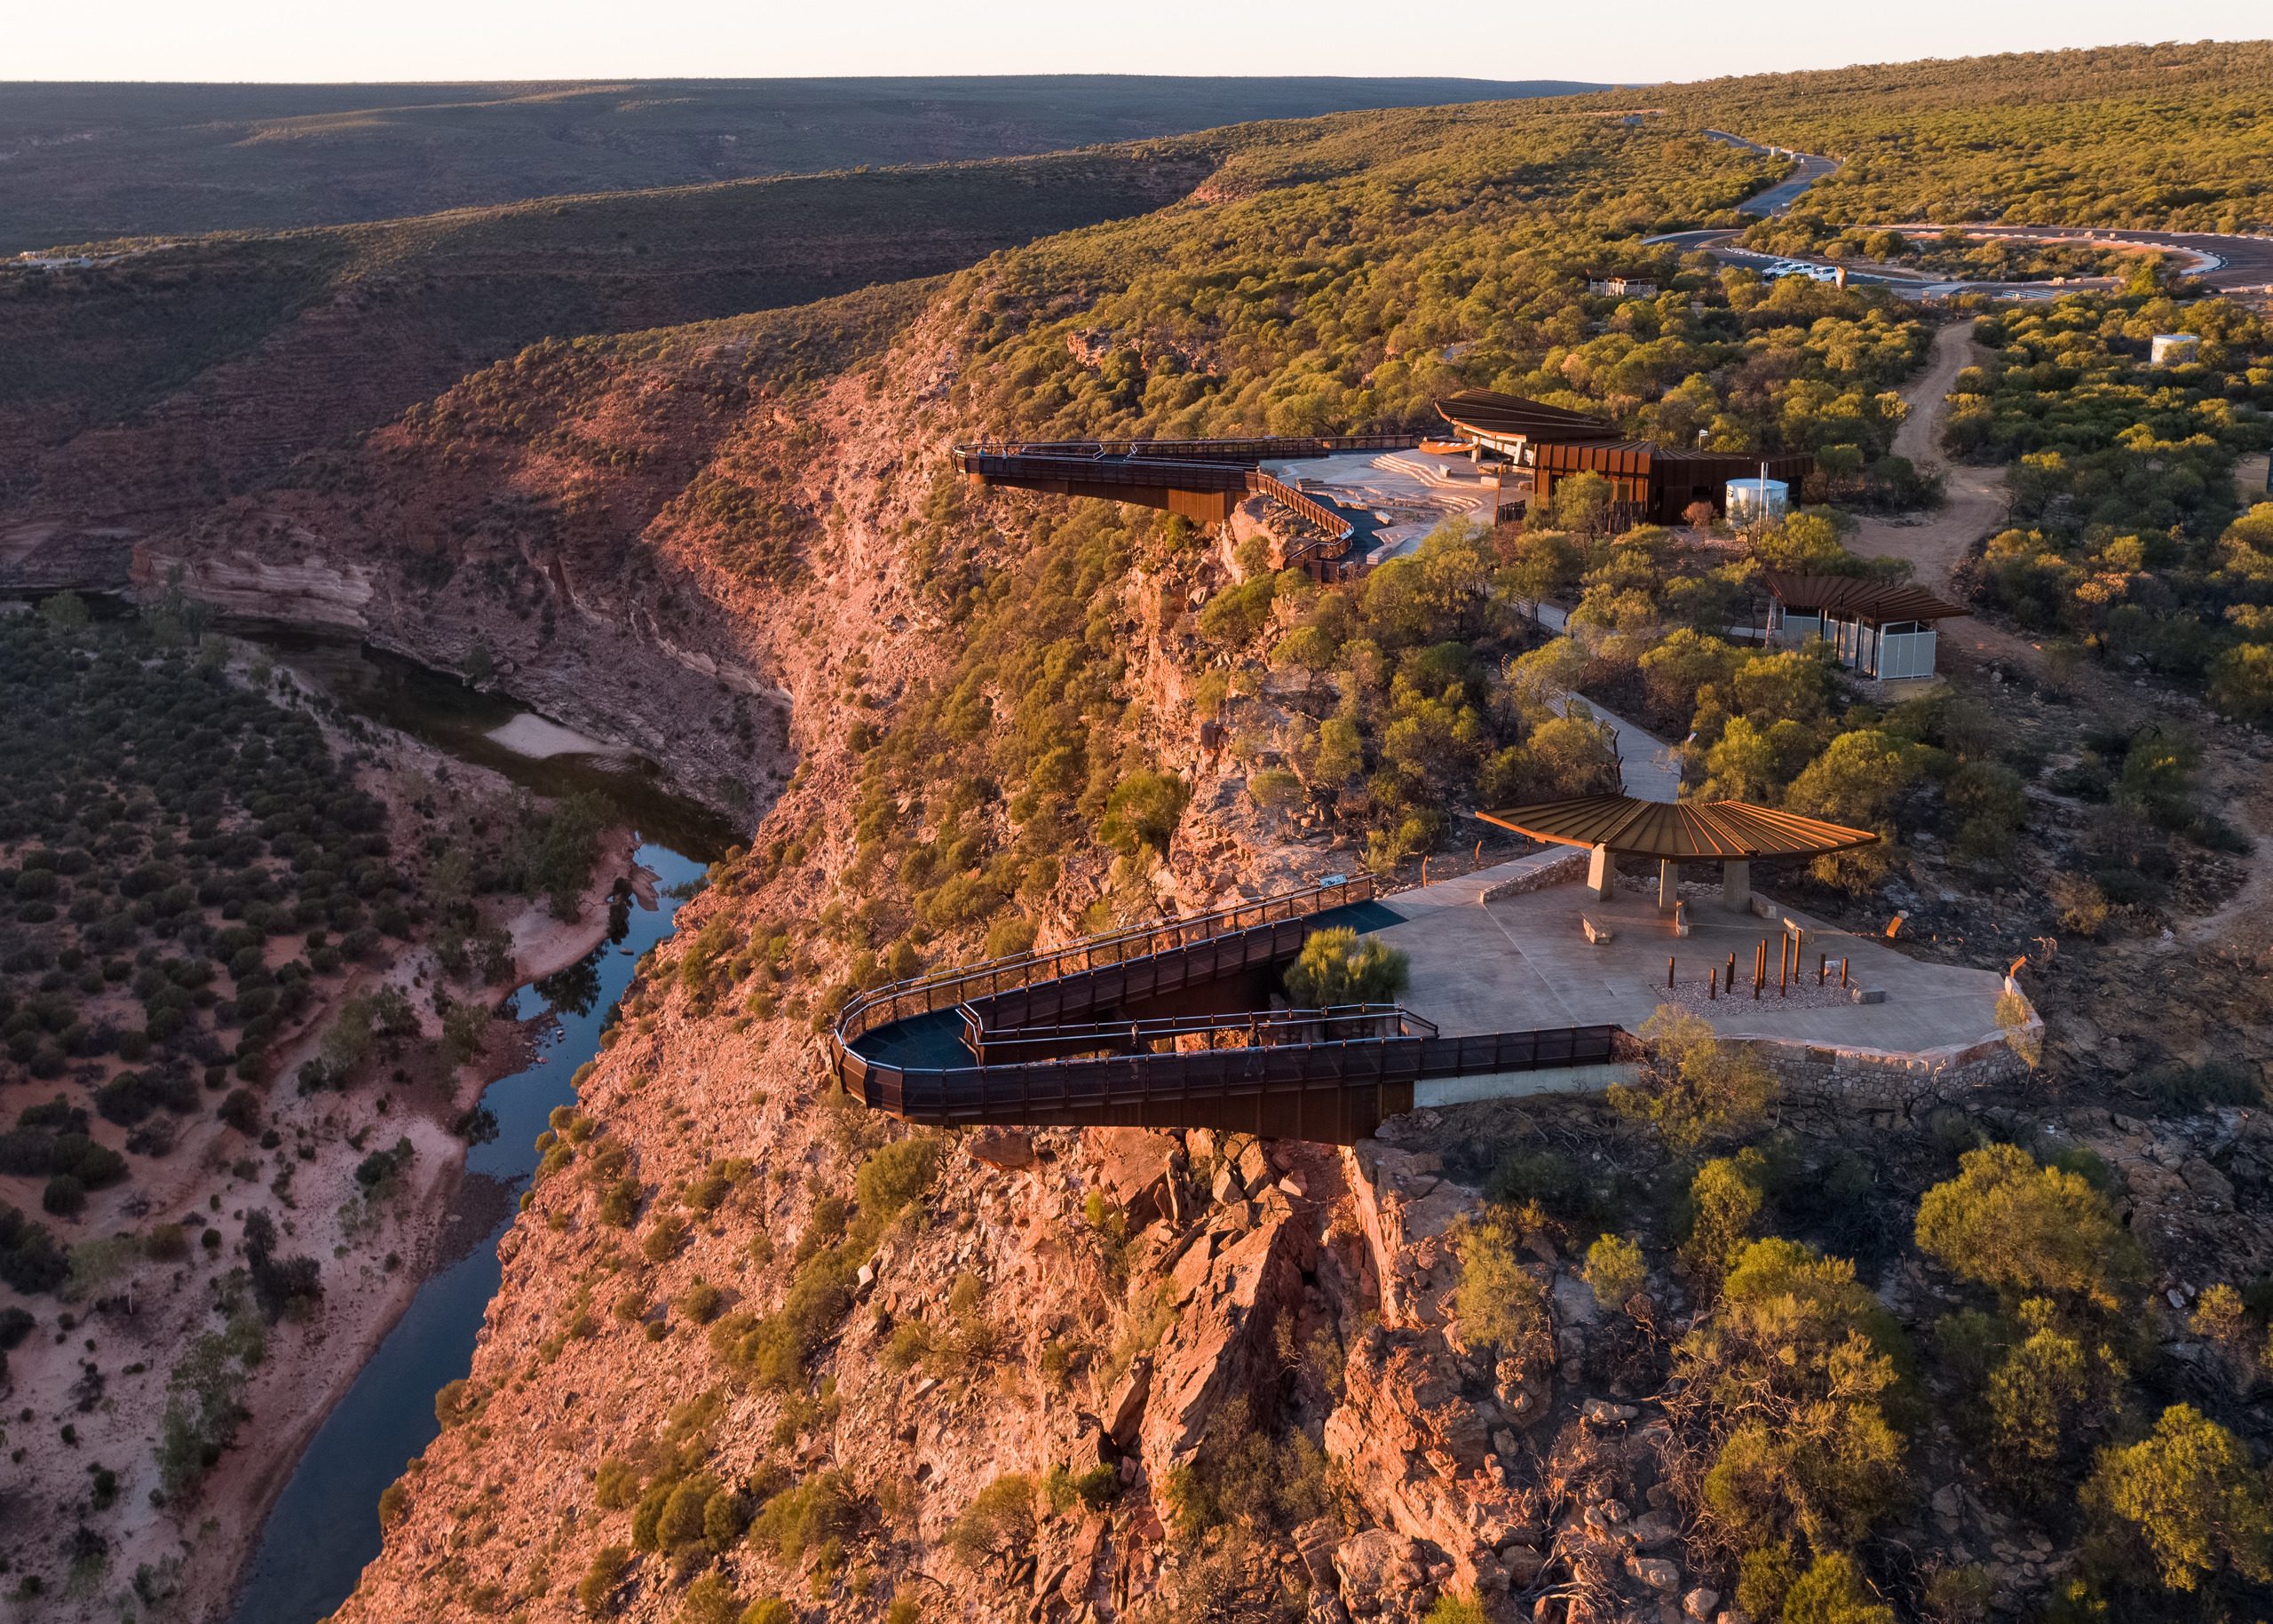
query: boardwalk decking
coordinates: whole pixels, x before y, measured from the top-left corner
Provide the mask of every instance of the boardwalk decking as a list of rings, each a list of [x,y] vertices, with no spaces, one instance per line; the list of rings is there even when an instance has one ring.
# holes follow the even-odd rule
[[[1045,955],[1016,956],[875,990],[847,1005],[832,1034],[836,1070],[843,1087],[872,1108],[925,1124],[1210,1128],[1345,1144],[1368,1134],[1384,1117],[1412,1108],[1416,1082],[1612,1064],[1630,1056],[1632,1041],[1614,1025],[1444,1035],[1406,1010],[1329,1011],[1315,1022],[1274,1019],[1253,989],[1294,957],[1311,931],[1342,923],[1367,931],[1396,918],[1377,904],[1374,881],[1363,875],[1211,915],[1087,940]],[[1173,1007],[1180,1034],[1147,1021],[1151,1012]],[[1018,1058],[1027,1042],[1075,1051]]]

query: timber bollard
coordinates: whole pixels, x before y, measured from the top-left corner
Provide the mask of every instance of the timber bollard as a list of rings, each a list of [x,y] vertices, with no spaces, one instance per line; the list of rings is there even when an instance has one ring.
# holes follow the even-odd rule
[[[1736,966],[1736,955],[1731,950],[1727,956],[1725,988],[1732,996],[1734,983],[1734,976]]]
[[[1708,971],[1707,984],[1708,994],[1708,1002],[1717,1001],[1718,992],[1718,977],[1716,973]]]
[[[1667,986],[1669,990],[1675,988],[1675,956],[1669,955],[1667,962]]]
[[[1849,986],[1849,961],[1842,955],[1841,965],[1841,985],[1843,989]]]
[[[1818,983],[1819,986],[1825,984],[1827,973],[1827,955],[1819,953],[1818,957]]]

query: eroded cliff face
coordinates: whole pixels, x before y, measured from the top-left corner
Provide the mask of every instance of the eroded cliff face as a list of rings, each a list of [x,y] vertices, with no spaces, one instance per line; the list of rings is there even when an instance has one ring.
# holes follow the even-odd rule
[[[785,695],[799,767],[756,836],[769,854],[726,863],[636,989],[565,1133],[566,1163],[541,1181],[505,1246],[505,1275],[451,1424],[389,1499],[387,1546],[340,1617],[725,1617],[768,1595],[815,1616],[1115,1619],[1295,1615],[1416,1620],[1445,1588],[1507,1598],[1557,1553],[1585,1555],[1600,1594],[1664,1595],[1670,1525],[1635,1514],[1658,1484],[1648,1424],[1585,1387],[1575,1341],[1492,1359],[1461,1346],[1451,1309],[1456,1227],[1482,1203],[1430,1151],[1370,1143],[1352,1152],[1202,1133],[909,1131],[833,1093],[812,1002],[847,955],[828,931],[781,931],[865,900],[846,887],[861,765],[849,681],[888,706],[945,665],[955,639],[907,546],[954,424],[945,386],[958,361],[951,312],[916,312],[887,354],[790,396],[721,388],[735,358],[718,346],[608,367],[495,437],[404,425],[376,439],[340,490],[271,492],[140,566],[248,608],[283,592],[439,661],[481,645],[532,698],[556,684],[569,717],[748,773],[718,719],[742,674]],[[1076,933],[1101,892],[1181,910],[1275,890],[1353,860],[1253,804],[1199,742],[1187,697],[1202,664],[1187,608],[1233,567],[1204,547],[1132,572],[1103,609],[1126,651],[1127,733],[1193,791],[1165,861],[1075,854],[1038,918],[1045,943]],[[768,505],[767,535],[803,540],[755,570],[731,516],[692,494],[728,480]],[[998,567],[1038,508],[1002,503],[971,567]],[[1556,1304],[1590,1302],[1549,1248],[1532,1263]],[[470,519],[497,502],[543,504],[544,527]],[[770,973],[735,950],[777,934],[795,942]],[[1572,1523],[1580,1477],[1613,1512]],[[975,955],[977,936],[948,931],[938,958]]]
[[[938,964],[981,954],[992,912],[909,917],[914,887],[980,876],[986,859],[945,854],[972,820],[1014,847],[1016,784],[985,785],[958,764],[879,795],[873,753],[948,686],[951,725],[976,736],[1015,724],[1014,655],[972,665],[965,582],[1011,583],[1007,611],[1068,552],[1049,498],[962,499],[939,454],[955,436],[968,288],[947,298],[921,289],[837,337],[830,362],[784,384],[784,331],[757,318],[638,345],[537,351],[409,416],[356,452],[146,548],[141,574],[252,611],[281,597],[444,665],[482,655],[518,690],[592,732],[645,747],[700,788],[741,784],[756,829],[643,972],[506,1248],[504,1279],[446,1430],[383,1505],[388,1539],[342,1618],[728,1619],[775,1596],[798,1619],[1418,1619],[1445,1593],[1474,1594],[1498,1617],[1730,1619],[1733,1557],[1694,1521],[1703,1469],[1667,1376],[1700,1308],[1660,1233],[1639,1291],[1603,1303],[1579,1261],[1603,1223],[1659,1224],[1686,1176],[1641,1129],[1583,1098],[1414,1113],[1348,1153],[1208,1134],[911,1131],[834,1093],[820,1035],[831,1008],[895,938]],[[1073,633],[1110,654],[1110,694],[1080,718],[1099,762],[1173,771],[1191,790],[1164,858],[1113,855],[1090,837],[1026,870],[1016,901],[1046,946],[1114,920],[1202,908],[1354,866],[1314,817],[1262,811],[1192,722],[1216,657],[1194,634],[1192,610],[1239,568],[1225,549],[1119,520]],[[1503,1156],[1548,1146],[1588,1186],[1569,1213],[1521,1212],[1515,1266],[1539,1310],[1514,1347],[1485,1347],[1461,1325],[1460,1236]],[[1859,1121],[1851,1098],[1785,1113],[1803,1156],[1862,1181],[1847,1199],[1883,1230],[1906,1224],[1932,1179],[1931,1089]],[[1968,1490],[1951,1440],[1932,1437],[1897,1537],[1981,1562],[2015,1603],[2065,1567]],[[2237,1121],[2216,1145],[2116,1142],[2147,1232],[2231,1234],[2219,1168],[2261,1185],[2261,1129]],[[1920,1334],[1953,1299],[1909,1266],[1879,1288]],[[899,831],[891,861],[872,860],[880,825]]]

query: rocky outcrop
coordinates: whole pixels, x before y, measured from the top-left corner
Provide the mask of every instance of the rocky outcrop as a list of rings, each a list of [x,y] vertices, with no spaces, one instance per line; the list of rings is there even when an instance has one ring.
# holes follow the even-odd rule
[[[1199,1453],[1211,1417],[1233,1396],[1264,1397],[1282,1367],[1274,1341],[1280,1320],[1294,1312],[1318,1241],[1315,1211],[1303,1212],[1275,1189],[1266,1195],[1251,1224],[1243,1201],[1192,1239],[1172,1267],[1164,1296],[1175,1302],[1178,1314],[1154,1358],[1141,1435],[1141,1451],[1147,1478],[1161,1485]],[[1252,1407],[1265,1414],[1271,1406],[1259,1402]]]
[[[1383,1324],[1406,1327],[1442,1318],[1445,1294],[1457,1280],[1457,1259],[1453,1248],[1458,1224],[1479,1213],[1483,1203],[1476,1191],[1445,1177],[1442,1156],[1367,1138],[1344,1152],[1345,1167],[1359,1225],[1367,1240]]]
[[[1470,1398],[1461,1366],[1435,1337],[1377,1328],[1351,1346],[1345,1369],[1346,1398],[1326,1421],[1323,1441],[1328,1456],[1341,1465],[1360,1496],[1391,1531],[1429,1553],[1430,1579],[1496,1595],[1506,1590],[1512,1576],[1529,1580],[1543,1535],[1541,1510],[1535,1493],[1517,1487],[1509,1470],[1516,1446],[1509,1418],[1493,1398]]]
[[[367,566],[313,551],[293,560],[268,559],[235,551],[195,554],[160,549],[144,542],[133,547],[130,580],[139,596],[153,596],[178,584],[184,593],[232,615],[296,624],[329,624],[366,634],[372,630],[368,610],[376,591],[372,570]]]

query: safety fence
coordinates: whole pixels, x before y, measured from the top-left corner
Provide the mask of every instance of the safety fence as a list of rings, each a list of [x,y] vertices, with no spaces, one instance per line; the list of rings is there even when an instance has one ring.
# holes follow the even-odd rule
[[[1022,954],[875,989],[845,1006],[832,1037],[840,1082],[873,1109],[932,1124],[1111,1125],[1218,1128],[1344,1143],[1367,1133],[1385,1116],[1411,1108],[1414,1083],[1431,1079],[1612,1063],[1629,1057],[1632,1041],[1616,1026],[1554,1028],[1443,1037],[1433,1024],[1395,1005],[1121,1018],[1121,1009],[1248,977],[1295,958],[1321,915],[1376,898],[1377,881],[1363,875],[1200,916],[1091,938],[1044,954]],[[952,1062],[924,1066],[862,1053],[860,1039],[898,1023],[953,1013]],[[1232,1047],[1216,1041],[1230,1034],[1247,1037]]]

